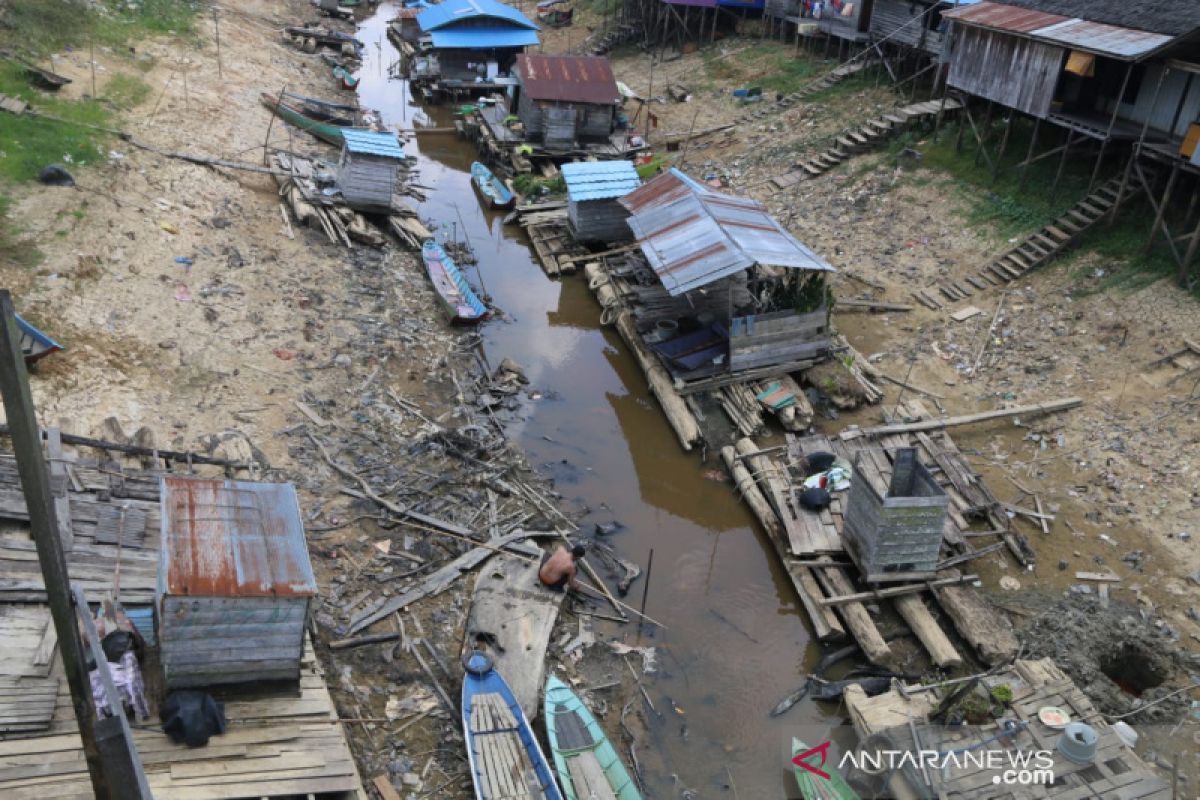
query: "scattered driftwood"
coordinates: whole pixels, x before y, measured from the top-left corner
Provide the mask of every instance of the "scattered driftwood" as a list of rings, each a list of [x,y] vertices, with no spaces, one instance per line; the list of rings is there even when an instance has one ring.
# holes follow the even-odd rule
[[[250,464],[223,459],[191,452],[167,450],[113,442],[70,434],[61,433],[61,443],[119,452],[129,455],[157,458],[184,463],[212,465],[238,469],[250,469]],[[9,436],[9,425],[0,423],[0,435]],[[41,438],[46,439],[47,433],[43,429]]]
[[[871,311],[894,312],[907,312],[912,311],[914,307],[909,304],[892,303],[880,301],[845,299],[838,299],[835,305],[839,308],[854,309],[861,309]]]
[[[952,417],[925,420],[912,423],[893,424],[844,430],[840,435],[841,439],[848,440],[863,436],[878,436],[936,430],[1009,417],[1045,414],[1075,408],[1083,404],[1082,398],[1070,397],[1065,399]]]

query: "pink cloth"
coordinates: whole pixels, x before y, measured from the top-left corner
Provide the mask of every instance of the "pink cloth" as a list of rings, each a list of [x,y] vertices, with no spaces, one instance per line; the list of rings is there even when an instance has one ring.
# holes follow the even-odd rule
[[[121,697],[123,707],[128,706],[133,709],[138,719],[144,721],[149,719],[150,712],[145,695],[145,689],[139,663],[134,652],[130,650],[123,654],[120,662],[107,664],[116,688]],[[90,672],[91,689],[98,714],[109,717],[114,713],[109,703],[99,671],[95,669]]]

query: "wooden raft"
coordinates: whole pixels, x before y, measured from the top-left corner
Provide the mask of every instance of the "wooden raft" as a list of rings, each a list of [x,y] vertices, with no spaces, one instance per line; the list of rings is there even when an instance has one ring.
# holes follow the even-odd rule
[[[135,729],[133,736],[154,795],[182,800],[231,800],[235,798],[318,797],[334,800],[367,800],[312,645],[306,642],[298,696],[240,697],[224,705],[229,724],[225,734],[213,737],[205,748],[191,748],[173,743],[157,729]],[[47,800],[51,798],[91,798],[93,794],[65,680],[60,682],[53,719],[47,732],[0,742],[0,795],[8,800]],[[160,724],[153,716],[148,726],[155,728]]]
[[[532,763],[520,739],[518,723],[502,695],[496,693],[486,693],[473,696],[470,723],[479,761],[477,765],[488,800],[542,800],[545,796]]]

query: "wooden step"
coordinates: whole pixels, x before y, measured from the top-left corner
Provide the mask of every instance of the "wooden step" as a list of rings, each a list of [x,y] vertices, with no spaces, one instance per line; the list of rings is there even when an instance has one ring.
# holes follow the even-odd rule
[[[846,134],[851,140],[855,142],[860,146],[865,145],[869,143],[868,139],[859,133],[854,131],[851,131]]]
[[[1076,220],[1078,220],[1082,228],[1088,227],[1095,222],[1095,218],[1089,217],[1082,213],[1073,209],[1072,209],[1067,212],[1067,216],[1072,217]]]
[[[977,277],[969,275],[964,279],[976,289],[980,291],[985,291],[988,287],[988,285]]]
[[[1112,205],[1112,201],[1108,197],[1104,196],[1098,192],[1086,198],[1086,202],[1104,210],[1110,209]]]
[[[1055,221],[1055,225],[1065,229],[1071,234],[1067,238],[1072,238],[1080,232],[1082,228],[1079,224],[1070,219],[1066,216],[1064,216]]]
[[[999,286],[1010,282],[1014,277],[1000,267],[998,263],[989,264],[989,269],[996,278]]]
[[[1044,250],[1048,253],[1052,253],[1059,249],[1060,244],[1044,234],[1039,232],[1032,237],[1037,240],[1038,240]]]
[[[1068,234],[1060,229],[1052,225],[1048,225],[1045,229],[1050,235],[1060,240],[1060,242],[1064,242],[1069,241],[1072,237]]]
[[[858,149],[858,143],[851,140],[851,139],[844,137],[840,137],[836,139],[837,143],[852,152]]]
[[[1077,209],[1095,219],[1101,217],[1105,213],[1104,209],[1096,207],[1087,201],[1083,201],[1076,206]]]
[[[895,126],[903,126],[907,120],[903,117],[892,114],[885,114],[883,118]]]

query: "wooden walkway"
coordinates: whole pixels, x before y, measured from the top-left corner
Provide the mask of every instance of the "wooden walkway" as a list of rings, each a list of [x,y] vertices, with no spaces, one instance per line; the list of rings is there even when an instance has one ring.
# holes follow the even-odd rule
[[[841,164],[856,154],[876,147],[902,129],[917,121],[961,108],[959,101],[949,98],[927,101],[903,107],[868,121],[864,124],[847,130],[837,137],[836,144],[819,154],[797,162],[788,173],[772,179],[771,183],[778,189],[786,189],[804,180],[819,176]]]
[[[815,94],[833,87],[847,78],[864,70],[874,62],[868,58],[845,62],[825,75],[794,92],[770,104],[764,106],[739,118],[737,123],[746,123],[756,121],[785,110]]]
[[[156,728],[162,723],[153,717],[149,729],[135,728],[134,737],[151,789],[158,798],[181,800],[231,800],[235,798],[314,797],[367,800],[322,672],[309,643],[302,662],[299,696],[239,697],[224,704],[229,725],[226,733],[212,738],[205,748],[193,748],[174,744]],[[8,800],[90,799],[93,795],[66,683],[61,680],[52,723],[43,734],[0,741],[0,795]]]
[[[935,287],[938,294],[928,289],[913,290],[912,296],[924,305],[935,310],[942,308],[944,302],[954,303],[997,286],[1002,286],[1055,259],[1083,235],[1139,192],[1139,188],[1130,184],[1121,196],[1121,177],[1109,181],[1081,200],[1059,217],[1028,236],[1015,246],[1007,250],[973,275],[969,275],[962,279],[945,282]]]

